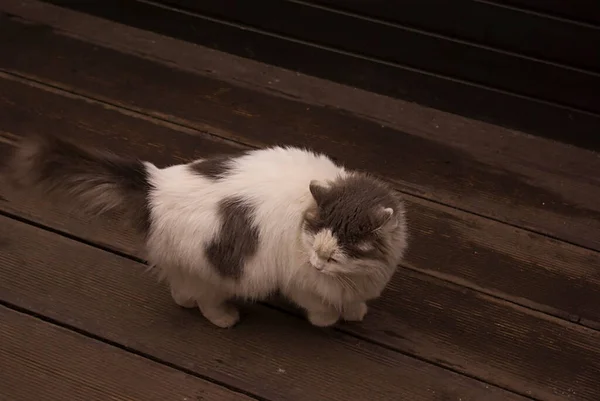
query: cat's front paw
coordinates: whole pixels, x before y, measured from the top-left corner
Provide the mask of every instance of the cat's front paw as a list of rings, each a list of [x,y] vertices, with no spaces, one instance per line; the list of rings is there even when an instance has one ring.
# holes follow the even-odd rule
[[[343,311],[342,318],[346,321],[354,321],[358,322],[363,320],[366,315],[368,311],[368,308],[365,302],[362,302],[345,307]]]
[[[320,327],[328,327],[334,325],[339,319],[339,313],[333,311],[321,312],[323,311],[315,312],[311,312],[309,311],[307,316],[310,323],[315,326]]]
[[[189,308],[196,307],[197,303],[195,299],[187,297],[173,290],[171,290],[171,295],[175,303],[180,306],[184,308]]]
[[[229,304],[225,304],[218,307],[212,308],[202,308],[201,310],[204,316],[212,323],[217,326],[221,328],[230,328],[234,326],[240,319],[240,315],[238,309],[234,306]]]

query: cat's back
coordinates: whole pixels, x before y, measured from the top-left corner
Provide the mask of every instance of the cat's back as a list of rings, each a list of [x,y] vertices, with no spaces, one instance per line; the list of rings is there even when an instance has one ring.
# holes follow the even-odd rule
[[[343,168],[339,167],[327,156],[304,149],[293,147],[273,147],[253,151],[235,159],[227,177],[223,181],[223,185],[252,197],[257,197],[261,199],[278,195],[285,196],[298,196],[302,194],[308,194],[309,182],[314,179],[321,180],[333,179],[343,172]]]
[[[218,225],[215,216],[224,202],[242,202],[252,208],[256,218],[276,218],[291,217],[307,207],[312,201],[309,190],[310,181],[334,179],[344,173],[344,169],[325,156],[308,150],[292,147],[273,147],[198,160],[192,163],[173,166],[162,169],[156,169],[152,172],[154,189],[151,199],[154,211],[159,215],[168,216],[175,218],[194,217],[193,222],[197,224],[198,219]]]

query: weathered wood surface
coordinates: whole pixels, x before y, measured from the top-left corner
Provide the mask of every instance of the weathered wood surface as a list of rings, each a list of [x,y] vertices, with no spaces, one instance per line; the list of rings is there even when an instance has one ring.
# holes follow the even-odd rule
[[[530,10],[534,12],[542,12],[554,17],[563,18],[565,17],[577,21],[583,21],[598,25],[600,24],[600,4],[594,1],[586,0],[574,0],[567,3],[561,0],[547,0],[543,1],[533,0],[496,0],[500,3],[504,3],[511,6],[515,6],[526,10]]]
[[[214,380],[246,391],[267,400],[341,400],[358,399],[381,400],[404,399],[430,401],[446,399],[482,400],[523,400],[517,396],[458,374],[337,332],[316,330],[297,318],[260,306],[249,309],[249,313],[235,330],[219,330],[203,319],[199,313],[177,307],[171,300],[167,290],[156,283],[155,278],[145,272],[145,266],[127,259],[0,216],[0,241],[2,248],[0,259],[0,291],[4,301],[56,320]]]
[[[599,96],[600,88],[600,74],[547,61],[548,56],[538,53],[536,58],[520,54],[516,48],[499,49],[487,43],[483,46],[469,41],[458,40],[421,29],[414,29],[398,24],[388,23],[372,18],[360,18],[305,2],[266,0],[251,3],[232,0],[162,0],[158,2],[194,11],[203,16],[210,16],[226,21],[237,21],[243,25],[288,38],[298,38],[303,41],[367,57],[390,65],[411,67],[415,70],[482,85],[500,90],[600,114]],[[576,42],[585,41],[589,47],[581,54],[586,56],[587,68],[594,68],[600,64],[600,31],[590,28],[579,32]],[[539,45],[543,48],[552,46],[537,42],[534,35],[519,36],[521,41]],[[505,21],[506,25],[514,24],[516,28],[499,30],[497,36],[504,32],[518,29],[520,23],[512,18]],[[564,34],[567,38],[570,32],[557,23],[552,27],[557,35]],[[315,64],[324,70],[331,67],[321,65],[324,60],[312,59]],[[463,25],[470,25],[470,19],[477,19],[479,15],[463,18]],[[436,10],[432,14],[443,13],[443,5],[439,10],[431,3],[428,8]],[[390,87],[405,84],[400,80],[394,80]],[[452,2],[452,8],[459,9],[462,5]],[[225,51],[237,52],[225,44]],[[203,18],[197,18],[198,25],[203,26]],[[198,39],[199,44],[208,44],[206,40]],[[561,41],[557,40],[556,51],[560,48]],[[181,39],[196,41],[192,36]],[[572,52],[576,49],[577,45],[571,45]],[[283,45],[281,50],[286,51],[288,46]],[[500,18],[499,14],[493,13],[494,18]],[[305,29],[310,22],[311,29]]]
[[[550,400],[560,400],[576,382],[579,395],[594,397],[600,389],[596,383],[599,335],[597,331],[547,316],[447,282],[471,279],[471,285],[485,291],[502,280],[507,290],[516,289],[526,305],[533,295],[549,301],[539,307],[562,314],[569,308],[591,313],[583,317],[593,326],[599,291],[595,267],[598,263],[597,253],[411,197],[408,210],[414,225],[412,244],[406,268],[400,270],[383,299],[374,304],[370,315],[363,325],[344,325],[343,331],[396,350],[524,394]],[[135,118],[113,106],[111,111],[98,105],[43,90],[24,83],[4,79],[0,81],[2,108],[0,119],[6,140],[2,153],[7,154],[11,148],[9,142],[28,132],[59,132],[84,144],[104,147],[156,162],[161,165],[233,149],[202,134],[193,135]],[[1,210],[136,257],[144,256],[135,250],[135,238],[108,222],[103,225],[91,224],[86,218],[78,219],[69,209],[44,207],[44,200],[26,197],[3,186]],[[79,255],[80,251],[60,251],[65,254]],[[445,279],[434,278],[408,269],[416,270]],[[449,280],[448,265],[456,272]],[[576,321],[581,316],[565,314]],[[557,294],[559,287],[567,294]]]
[[[14,401],[42,400],[47,401],[85,401],[128,400],[163,401],[167,400],[212,401],[250,401],[252,398],[142,357],[25,314],[0,305],[0,399]],[[0,244],[3,252],[7,251],[6,244]]]
[[[600,44],[600,30],[593,26],[561,18],[553,18],[543,14],[529,12],[516,8],[503,6],[495,2],[485,2],[469,0],[404,0],[400,2],[392,0],[378,0],[375,7],[364,1],[332,0],[314,0],[310,2],[324,5],[337,9],[348,10],[355,13],[401,24],[406,27],[443,35],[450,39],[458,39],[545,60],[552,60],[566,65],[586,68],[592,71],[600,71],[600,57],[594,57]],[[582,19],[597,18],[600,22],[600,6],[596,2],[587,0],[564,2],[558,0],[564,11],[574,11],[577,7],[588,6],[588,10],[580,9]],[[534,0],[540,8],[548,4],[550,0],[540,1]],[[577,40],[582,37],[589,37],[587,41]],[[166,1],[182,2],[187,0],[162,0]]]
[[[82,144],[104,148],[165,165],[242,148],[284,143],[306,145],[327,153],[351,167],[369,170],[394,183],[406,196],[412,241],[409,254],[386,292],[362,324],[341,324],[336,329],[318,330],[277,302],[244,307],[244,320],[234,330],[217,330],[195,312],[175,307],[166,290],[145,272],[138,238],[112,218],[94,222],[64,205],[51,205],[34,194],[18,192],[0,180],[0,298],[4,305],[45,320],[8,312],[23,319],[3,318],[0,335],[11,335],[10,350],[25,347],[27,338],[13,335],[37,324],[57,345],[71,341],[82,354],[56,356],[36,343],[26,358],[0,358],[1,372],[28,368],[28,363],[58,374],[52,366],[82,361],[105,349],[119,366],[104,371],[98,363],[83,370],[78,381],[97,375],[98,382],[114,383],[142,399],[170,398],[155,388],[158,374],[183,391],[207,390],[206,399],[244,399],[237,391],[263,400],[352,399],[438,401],[444,400],[593,401],[600,399],[600,207],[598,203],[600,160],[597,154],[475,122],[462,123],[443,113],[431,121],[448,129],[442,136],[429,127],[417,130],[427,112],[406,115],[410,133],[398,128],[382,128],[371,115],[360,116],[360,97],[351,113],[303,102],[314,100],[314,93],[291,100],[259,86],[263,71],[254,64],[238,64],[248,83],[256,76],[254,89],[203,76],[200,57],[195,63],[179,64],[168,58],[157,61],[163,41],[155,42],[157,53],[144,58],[101,47],[28,22],[4,16],[0,18],[0,161],[7,159],[17,138],[32,132],[57,132]],[[154,382],[141,388],[143,380],[122,384],[124,374],[147,364]],[[29,396],[23,386],[38,382],[43,389],[55,375],[6,382],[21,386],[10,400]],[[107,395],[89,382],[81,387],[90,400]],[[70,382],[64,382],[48,398],[70,391]],[[288,87],[302,88],[303,77],[291,78]],[[77,28],[75,18],[61,23]],[[118,39],[106,30],[105,41]]]
[[[404,29],[395,24],[384,23],[371,19],[356,18],[343,13],[324,12],[322,8],[306,6],[308,2],[261,0],[255,9],[263,12],[242,10],[243,5],[230,6],[217,12],[209,3],[221,6],[223,2],[180,0],[189,4],[187,11],[158,4],[175,0],[154,1],[86,0],[44,0],[61,7],[214,49],[403,100],[525,131],[536,135],[600,149],[596,129],[589,124],[600,119],[597,92],[592,89],[600,83],[598,74],[536,57],[521,56],[513,49],[496,49],[488,45],[480,46],[415,29]],[[574,41],[589,43],[592,48],[597,35],[593,29]],[[568,38],[569,34],[563,26],[554,24],[552,32]],[[508,20],[503,26],[519,25],[518,21]],[[586,57],[593,60],[598,55],[593,52]],[[347,32],[362,32],[358,38]],[[527,42],[535,43],[529,34]],[[398,42],[401,46],[389,46]]]
[[[462,285],[574,321],[581,321],[593,327],[600,327],[600,311],[596,306],[600,296],[600,279],[593,274],[600,265],[600,254],[539,235],[413,197],[407,197],[412,239],[407,259],[407,267]],[[61,132],[68,137],[77,137],[81,142],[91,146],[104,147],[156,163],[162,166],[212,154],[236,150],[233,146],[196,131],[185,132],[131,117],[127,111],[114,107],[109,111],[99,105],[93,106],[82,101],[25,84],[5,79],[0,81],[0,118],[3,123],[6,138],[15,138],[28,132]],[[100,232],[89,229],[86,219],[79,225],[59,214],[40,212],[44,206],[34,199],[24,199],[17,193],[11,194],[5,185],[3,198],[21,197],[1,206],[6,211],[29,216],[43,223],[130,254],[136,253],[129,237],[112,232]]]

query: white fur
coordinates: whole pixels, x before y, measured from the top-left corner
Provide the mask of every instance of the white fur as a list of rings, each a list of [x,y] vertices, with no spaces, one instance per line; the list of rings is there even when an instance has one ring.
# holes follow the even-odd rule
[[[146,163],[154,189],[150,198],[152,228],[148,234],[147,247],[149,261],[159,269],[161,276],[169,282],[174,300],[182,306],[190,307],[197,304],[208,319],[220,327],[230,327],[239,319],[238,311],[226,302],[229,298],[238,297],[253,300],[261,299],[278,290],[307,310],[309,319],[314,325],[327,326],[336,322],[340,316],[349,320],[361,320],[367,311],[364,301],[378,296],[389,278],[383,283],[364,284],[358,292],[348,291],[334,275],[335,271],[326,261],[332,256],[344,263],[345,256],[338,251],[335,237],[329,232],[321,232],[311,239],[302,234],[303,215],[315,204],[309,190],[309,183],[315,179],[321,181],[333,180],[348,173],[324,156],[300,149],[275,147],[256,151],[234,160],[235,168],[222,180],[211,180],[191,171],[187,165],[177,165],[162,169]],[[247,261],[241,279],[223,278],[208,262],[204,253],[205,247],[218,233],[220,226],[217,203],[228,196],[240,196],[250,201],[254,208],[254,222],[259,229],[260,241],[257,253]],[[398,260],[402,253],[405,243],[399,250]]]

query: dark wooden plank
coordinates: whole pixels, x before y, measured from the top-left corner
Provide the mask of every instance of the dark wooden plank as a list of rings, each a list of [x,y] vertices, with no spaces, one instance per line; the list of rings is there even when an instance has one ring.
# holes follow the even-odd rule
[[[275,0],[260,0],[260,8],[254,3],[232,0],[206,0],[199,2],[192,0],[164,0],[160,3],[181,4],[200,14],[238,23],[290,38],[295,38],[336,49],[350,52],[452,78],[479,84],[596,113],[600,113],[600,74],[592,74],[529,58],[513,53],[500,52],[488,46],[480,46],[463,41],[456,41],[420,30],[409,29],[399,25],[383,24],[371,19],[363,19],[298,2]],[[600,31],[590,30],[592,34],[576,38],[581,42],[595,42],[596,46],[586,50],[585,58],[600,67]],[[521,42],[533,42],[533,38],[518,37]],[[503,25],[512,27],[512,21],[505,21]],[[555,28],[557,36],[562,33]],[[305,29],[310,24],[311,29]]]
[[[586,344],[597,344],[598,332],[551,318],[486,296],[402,269],[393,281],[384,299],[374,305],[373,316],[362,326],[344,326],[344,331],[375,339],[393,348],[520,392],[554,400],[563,399],[553,393],[567,394],[572,385],[573,374],[577,375],[577,391],[585,397],[598,395],[595,380],[597,350]],[[448,268],[463,281],[476,280],[485,287],[497,289],[496,279],[508,292],[515,288],[527,303],[530,295],[556,306],[584,308],[586,312],[596,313],[600,284],[596,274],[600,259],[599,255],[473,216],[467,218],[447,208],[432,209],[430,204],[411,198],[408,208],[414,225],[412,247],[408,260],[409,267],[436,275],[435,270]],[[12,193],[2,193],[6,201],[0,207],[4,210],[87,239],[103,243],[126,252],[131,252],[129,233],[119,231],[107,221],[97,226],[86,220],[74,220],[74,215],[57,204],[52,211],[44,207],[43,201]],[[53,127],[51,120],[45,119],[44,115],[56,115],[54,107],[71,110],[71,118],[77,126],[77,108],[90,106],[49,96],[38,90],[28,94],[24,85],[17,91],[25,96],[20,100],[7,85],[2,85],[2,93],[11,93],[12,104],[37,104],[44,114],[35,116],[22,114],[18,121],[9,117],[17,114],[7,107],[7,115],[0,115],[0,121],[5,121],[4,131],[18,132],[19,120],[37,120],[39,127],[30,129],[42,132]],[[185,154],[186,148],[177,148],[180,133],[174,131],[163,135],[164,151]],[[100,119],[88,121],[85,125],[95,126],[95,135],[103,136],[103,125],[118,117],[102,114]],[[73,137],[77,135],[77,129],[64,125],[62,134]],[[531,343],[531,338],[538,336],[538,332],[551,342]],[[90,134],[83,133],[81,140],[93,145],[95,141]],[[533,333],[528,338],[515,336],[519,330]],[[576,355],[579,365],[573,366],[570,354]],[[566,304],[580,296],[581,304]],[[150,144],[159,142],[159,138],[147,137]],[[405,315],[414,318],[407,327]],[[115,150],[120,148],[116,140],[110,148]],[[556,288],[566,288],[559,298]],[[556,362],[546,366],[546,357]],[[155,299],[156,295],[147,295],[145,299]],[[132,302],[121,299],[119,303],[128,304]],[[552,342],[559,344],[556,348],[549,347]],[[87,265],[78,259],[76,265]],[[419,322],[418,316],[429,317]],[[471,334],[463,333],[468,326]]]
[[[270,400],[297,400],[316,399],[339,400],[358,399],[381,400],[401,399],[437,401],[441,399],[488,400],[523,400],[523,398],[474,380],[339,333],[318,331],[299,319],[262,307],[255,307],[239,326],[232,330],[220,330],[206,322],[196,313],[175,306],[164,289],[149,275],[144,273],[145,266],[131,261],[0,216],[0,234],[2,249],[0,260],[0,292],[4,300],[185,368],[215,380],[237,387]]]
[[[52,3],[165,35],[208,46],[212,48],[319,77],[447,111],[530,132],[534,134],[557,139],[585,146],[598,146],[597,126],[591,126],[599,117],[597,113],[590,113],[559,104],[544,102],[487,86],[481,82],[459,80],[432,72],[413,68],[409,65],[386,63],[347,53],[333,52],[329,49],[304,42],[287,40],[262,32],[170,10],[162,9],[149,2],[122,2],[115,0],[112,4],[103,1],[56,1]],[[595,108],[598,102],[594,100],[597,92],[589,92],[590,105]],[[590,86],[575,84],[584,92]],[[572,101],[579,103],[578,96],[573,96]]]
[[[197,372],[203,375],[272,399],[304,399],[308,396],[335,400],[366,396],[370,399],[396,399],[437,400],[444,388],[456,388],[450,399],[514,399],[509,394],[496,391],[482,392],[484,385],[334,332],[319,332],[302,321],[258,307],[249,309],[250,313],[235,330],[218,333],[198,315],[180,310],[173,305],[165,289],[155,285],[151,277],[143,274],[143,267],[129,261],[7,219],[1,218],[3,246],[0,288],[5,300]],[[567,325],[511,308],[488,298],[421,279],[402,272],[401,286],[393,286],[365,323],[350,330],[366,334],[409,353],[433,359],[454,369],[492,378],[494,382],[520,389],[527,395],[544,400],[566,400],[575,395],[581,400],[595,400],[600,393],[596,378],[599,373],[599,333],[572,325]],[[290,348],[295,339],[301,344]]]
[[[524,9],[529,10],[546,13],[553,16],[568,18],[579,21],[584,21],[595,24],[600,25],[600,3],[594,0],[571,0],[567,1],[561,0],[495,0],[495,2],[510,5]]]
[[[548,16],[528,12],[494,3],[469,0],[373,0],[368,2],[361,0],[313,0],[312,3],[405,25],[410,28],[414,28],[480,44],[541,59],[548,60],[595,71],[600,71],[600,29],[566,20],[546,17]],[[171,3],[188,3],[188,0],[162,0]],[[594,0],[587,4],[598,4]],[[570,9],[572,3],[566,3]]]
[[[252,398],[138,356],[10,309],[0,306],[0,386],[3,400],[18,401],[44,400],[71,401],[141,400],[156,401],[173,400],[250,401]]]
[[[323,107],[314,107],[298,102],[237,87],[225,82],[207,78],[54,34],[47,29],[25,26],[6,20],[0,26],[13,39],[0,46],[0,66],[63,85],[70,90],[89,92],[118,104],[143,108],[164,118],[170,118],[205,131],[209,125],[217,133],[232,139],[257,145],[310,143],[315,149],[324,151],[353,167],[365,169],[394,181],[403,191],[524,227],[600,251],[600,205],[594,200],[600,196],[600,188],[597,184],[600,160],[594,153],[546,142],[527,142],[525,136],[512,133],[497,134],[489,126],[482,128],[462,123],[445,124],[443,116],[427,124],[443,127],[444,134],[420,136],[418,131],[409,134]],[[460,149],[453,142],[461,134],[468,144]],[[489,137],[476,143],[468,139],[468,135]],[[536,155],[527,150],[522,146],[535,147]],[[598,133],[600,119],[593,130]],[[419,118],[417,113],[405,119]]]
[[[392,347],[411,350],[422,350],[419,354],[428,359],[436,358],[459,371],[486,378],[506,388],[521,390],[525,395],[542,400],[597,400],[600,395],[600,384],[597,379],[600,374],[600,332],[569,324],[514,307],[496,299],[433,280],[427,282],[427,277],[402,271],[399,279],[395,280],[388,293],[372,306],[373,312],[362,324],[353,328],[352,333],[365,335],[372,339]]]
[[[411,268],[496,295],[511,301],[575,321],[582,319],[591,327],[600,327],[600,311],[596,306],[600,300],[600,281],[590,274],[600,263],[600,253],[569,245],[492,221],[415,198],[409,196],[408,203],[412,242],[406,262]],[[104,147],[163,165],[236,149],[221,143],[215,143],[204,137],[194,137],[187,133],[156,126],[119,113],[81,102],[10,81],[0,80],[0,128],[8,142],[28,132],[59,132],[91,146]],[[106,227],[94,229],[85,218],[74,222],[61,207],[48,209],[37,199],[29,199],[3,185],[0,189],[0,194],[9,201],[0,205],[2,210],[25,216],[50,226],[110,247],[116,246],[119,251],[140,256],[131,236]],[[9,148],[3,150],[6,159]]]

